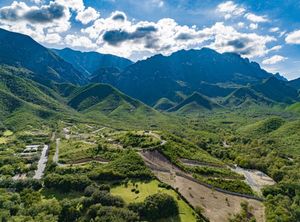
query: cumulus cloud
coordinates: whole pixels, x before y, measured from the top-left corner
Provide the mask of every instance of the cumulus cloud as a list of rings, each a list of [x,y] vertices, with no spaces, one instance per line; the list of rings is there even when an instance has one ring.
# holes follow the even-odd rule
[[[40,1],[32,0],[37,5],[28,5],[24,2],[15,1],[10,5],[0,8],[0,26],[8,30],[22,33],[32,37],[39,42],[51,44],[64,44],[64,33],[71,29],[71,16],[74,15],[76,20],[80,21],[83,24],[87,24],[99,18],[101,14],[91,7],[85,7],[83,0],[53,0],[46,4],[44,3],[47,1]],[[78,35],[78,40],[67,38],[69,43],[76,45],[76,42],[82,42],[87,43],[86,39],[82,38]],[[87,46],[91,47],[90,41]]]
[[[40,8],[33,8],[24,14],[24,18],[31,22],[44,23],[52,22],[54,20],[59,19],[65,16],[65,8],[64,6],[54,2],[51,2],[49,5],[43,6]]]
[[[239,16],[244,14],[246,10],[242,7],[236,4],[232,1],[227,1],[223,3],[222,3],[217,6],[217,11],[223,13],[226,20],[234,16]]]
[[[258,28],[258,24],[256,23],[251,23],[249,26],[250,29],[253,30],[257,29]]]
[[[226,26],[222,23],[217,23],[209,28],[207,28],[201,31],[214,40],[207,46],[214,49],[220,52],[235,52],[247,57],[251,58],[252,57],[258,57],[266,55],[268,53],[268,49],[267,44],[271,42],[276,40],[275,38],[267,35],[265,36],[254,33],[243,33],[239,32],[231,26]]]
[[[274,28],[270,28],[269,31],[272,32],[276,32],[280,31],[279,27],[272,27]]]
[[[99,47],[99,52],[106,53],[111,53],[127,57],[129,57],[139,52],[149,55],[160,53],[167,55],[178,50],[183,49],[198,48],[206,46],[217,50],[220,52],[236,52],[248,57],[263,56],[267,54],[268,50],[267,43],[277,40],[273,37],[260,35],[253,33],[241,33],[231,26],[227,26],[223,23],[219,23],[207,28],[199,29],[195,26],[181,26],[172,19],[165,18],[156,22],[139,21],[141,22],[128,21],[125,16],[120,20],[114,18],[117,13],[112,13],[110,17],[97,19],[91,26],[81,30],[81,34],[87,36],[91,39],[96,42]]]
[[[112,53],[128,57],[139,52],[143,52],[143,54],[151,54],[160,53],[167,54],[180,49],[193,47],[205,40],[205,36],[198,31],[197,31],[196,27],[181,26],[172,19],[162,19],[157,22],[139,21],[141,22],[128,21],[125,16],[122,17],[126,20],[116,20],[115,17],[118,13],[112,13],[111,17],[97,19],[92,26],[86,28],[81,30],[83,35],[87,35],[99,45],[99,51],[105,53]]]
[[[123,21],[127,20],[127,17],[125,13],[124,12],[116,11],[117,12],[113,12],[111,16],[112,20],[123,22]]]
[[[245,13],[245,18],[252,22],[257,23],[268,22],[268,19],[264,16],[259,16],[252,13],[247,13],[246,15]]]
[[[65,37],[65,44],[66,44],[72,47],[77,48],[83,48],[96,50],[97,49],[97,45],[91,41],[88,37],[75,35],[70,34]]]
[[[54,1],[62,5],[63,5],[68,8],[72,10],[78,12],[78,11],[82,11],[86,8],[85,7],[83,0],[56,0]]]
[[[262,64],[267,65],[272,65],[283,61],[287,59],[288,58],[279,55],[275,55],[262,61]]]
[[[8,30],[22,33],[28,35],[32,37],[36,40],[40,42],[47,43],[51,44],[60,42],[61,38],[60,34],[69,30],[71,26],[70,19],[71,15],[68,8],[61,4],[55,1],[50,1],[48,5],[30,6],[24,2],[20,2],[14,1],[11,5],[0,8],[0,26]]]
[[[0,9],[0,19],[5,20],[11,21],[26,20],[30,22],[43,23],[50,23],[54,21],[62,18],[66,16],[66,12],[64,6],[55,2],[50,2],[50,4],[49,5],[45,5],[39,8],[34,6],[32,7],[27,6],[25,3],[21,2],[13,2],[11,6],[4,7]]]
[[[87,24],[99,18],[100,17],[100,13],[95,10],[94,8],[90,7],[89,7],[84,10],[78,12],[76,18],[76,20],[80,21],[83,24]]]
[[[56,44],[61,42],[62,41],[62,37],[58,34],[56,33],[52,33],[54,34],[46,34],[44,40],[44,42],[46,42],[50,44]]]
[[[53,0],[48,5],[30,6],[23,2],[14,2],[9,6],[0,9],[0,26],[10,30],[20,32],[29,35],[38,41],[50,44],[64,44],[78,49],[95,50],[102,53],[106,53],[133,58],[148,56],[159,53],[167,55],[182,49],[209,47],[221,52],[234,52],[239,53],[246,57],[251,57],[264,56],[271,51],[279,50],[274,47],[269,49],[268,44],[276,39],[272,36],[255,34],[249,28],[246,34],[236,29],[245,28],[247,23],[241,22],[234,26],[226,25],[221,22],[216,23],[213,25],[202,29],[195,26],[180,25],[174,19],[166,18],[161,19],[156,22],[129,20],[124,12],[116,11],[106,18],[100,17],[100,13],[93,8],[85,6],[82,0]],[[219,5],[217,10],[225,15],[236,16],[245,16],[247,12],[245,8],[230,1],[228,1]],[[79,32],[72,33],[68,32],[71,27],[71,16],[85,25]]]
[[[103,40],[107,42],[112,45],[117,45],[125,41],[142,39],[144,38],[148,41],[154,41],[152,37],[151,33],[155,32],[158,30],[153,26],[146,26],[144,27],[140,26],[142,27],[137,27],[135,31],[130,33],[122,30],[116,30],[106,31],[103,35]]]
[[[237,25],[239,26],[237,27],[243,28],[245,25],[245,23],[241,22],[240,21]]]
[[[295,30],[297,31],[294,31],[290,33],[288,33],[285,39],[286,43],[291,44],[300,44],[300,30]]]

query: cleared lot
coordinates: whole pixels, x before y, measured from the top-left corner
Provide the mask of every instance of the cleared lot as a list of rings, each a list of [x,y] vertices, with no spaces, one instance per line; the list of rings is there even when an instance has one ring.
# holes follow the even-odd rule
[[[209,188],[185,177],[177,175],[180,173],[185,174],[179,169],[173,165],[162,155],[158,151],[148,152],[141,152],[141,155],[144,160],[146,164],[153,172],[157,177],[161,181],[170,185],[177,190],[186,198],[189,203],[195,207],[199,206],[204,209],[204,215],[212,222],[218,222],[227,221],[230,215],[234,214],[239,213],[241,209],[240,205],[243,201],[247,201],[252,209],[252,213],[255,217],[258,222],[264,222],[264,208],[263,204],[259,201],[238,196],[226,194]]]

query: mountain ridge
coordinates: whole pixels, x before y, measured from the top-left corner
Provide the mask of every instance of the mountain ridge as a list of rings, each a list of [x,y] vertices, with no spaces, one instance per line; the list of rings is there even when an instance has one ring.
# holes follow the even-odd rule
[[[93,75],[95,71],[96,71],[102,68],[106,68],[113,67],[117,68],[121,70],[132,64],[133,62],[128,59],[121,57],[109,54],[103,54],[93,51],[87,52],[83,52],[69,48],[66,48],[62,49],[52,49],[55,53],[61,57],[66,61],[70,63],[77,69],[83,73],[86,77],[89,77]]]
[[[88,81],[82,74],[71,65],[51,51],[35,41],[29,36],[18,33],[12,32],[2,29],[0,29],[0,64],[18,67],[23,67],[33,72],[32,79],[46,85],[50,85],[52,81],[57,82],[70,82],[76,84],[84,84]]]

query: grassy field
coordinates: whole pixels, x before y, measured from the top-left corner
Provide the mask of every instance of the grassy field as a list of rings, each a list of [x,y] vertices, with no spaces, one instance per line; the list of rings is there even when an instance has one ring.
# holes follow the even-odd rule
[[[91,157],[92,154],[91,151],[96,145],[84,143],[83,141],[80,141],[64,140],[65,139],[61,140],[59,154],[59,158],[61,162],[65,163],[76,160],[84,158]]]
[[[127,186],[123,185],[118,186],[111,189],[111,193],[114,195],[122,197],[126,203],[139,202],[140,202],[144,201],[147,196],[160,192],[166,193],[172,196],[178,202],[179,210],[180,213],[179,218],[170,218],[167,220],[163,220],[166,222],[192,222],[196,221],[196,218],[195,213],[191,207],[185,202],[180,198],[181,199],[178,199],[178,195],[175,191],[162,188],[158,187],[159,183],[157,180],[154,180],[148,183],[140,183],[142,182],[135,183],[138,187],[134,186],[132,182],[128,183],[128,185]],[[131,191],[134,188],[140,191],[137,195],[136,193]]]

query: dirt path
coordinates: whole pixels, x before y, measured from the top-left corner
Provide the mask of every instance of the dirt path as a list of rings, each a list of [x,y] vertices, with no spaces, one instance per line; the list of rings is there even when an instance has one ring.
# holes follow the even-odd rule
[[[264,222],[264,208],[263,204],[259,201],[238,196],[228,194],[211,189],[192,180],[187,177],[179,175],[186,175],[181,170],[172,164],[162,155],[156,151],[147,151],[140,153],[146,164],[149,167],[159,180],[170,185],[177,190],[186,198],[189,203],[195,207],[199,206],[204,209],[204,215],[212,222],[220,222],[227,221],[230,215],[234,214],[239,213],[241,209],[240,205],[243,201],[247,201],[250,207],[254,207],[252,212],[258,222]]]
[[[187,166],[191,166],[193,167],[197,166],[204,167],[212,167],[219,168],[223,168],[226,166],[214,164],[212,163],[202,162],[194,160],[187,159],[183,158],[180,158],[180,160],[182,163],[183,164]]]
[[[57,164],[59,166],[60,165],[58,161],[59,154],[59,150],[60,138],[57,138],[56,141],[56,148],[55,153],[53,157],[53,162]]]

